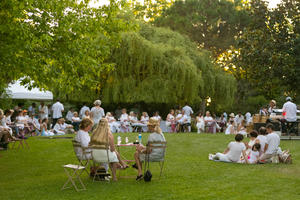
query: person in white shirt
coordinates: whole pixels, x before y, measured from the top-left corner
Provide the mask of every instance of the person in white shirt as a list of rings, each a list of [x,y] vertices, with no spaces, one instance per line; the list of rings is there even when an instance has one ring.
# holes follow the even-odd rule
[[[198,134],[201,133],[205,132],[205,124],[204,119],[202,113],[201,114],[200,112],[196,118],[196,122],[197,132]]]
[[[105,119],[106,118],[107,120],[110,127],[110,129],[112,133],[119,132],[120,132],[120,125],[109,111],[108,113],[107,111]]]
[[[246,120],[246,124],[247,126],[251,124],[252,120],[251,113],[249,112],[248,111],[245,115]]]
[[[90,118],[90,111],[88,110],[86,110],[82,116],[82,119],[86,118]]]
[[[43,120],[44,118],[48,118],[48,113],[49,115],[48,108],[44,103],[45,102],[41,102],[38,109],[39,109],[39,118]]]
[[[245,163],[250,164],[256,164],[258,162],[259,158],[259,154],[261,147],[262,146],[258,143],[255,143],[252,147],[252,148],[249,153],[248,153],[246,158],[244,159]]]
[[[209,154],[209,160],[215,160],[225,162],[236,162],[240,161],[240,158],[242,154],[246,159],[246,155],[245,153],[246,147],[244,143],[242,141],[244,137],[240,134],[237,134],[235,137],[235,142],[230,142],[228,145],[228,146],[223,153]]]
[[[105,117],[105,113],[103,108],[101,107],[99,106],[101,106],[101,102],[100,100],[96,100],[94,103],[94,107],[91,110],[90,114],[92,121],[93,119],[94,127],[96,127],[100,120],[104,117]]]
[[[261,156],[264,152],[265,146],[266,143],[267,145],[267,136],[266,138],[267,132],[265,127],[261,127],[259,130],[257,138],[258,144],[259,142],[261,146],[260,150],[260,154]]]
[[[130,122],[129,121],[129,117],[127,113],[127,111],[124,107],[122,110],[122,113],[119,120],[120,120],[121,126],[120,131],[123,132],[129,132],[129,126]]]
[[[269,116],[272,112],[273,114],[273,111],[276,107],[276,101],[275,100],[271,100],[269,104],[268,112]]]
[[[287,133],[297,124],[295,123],[297,120],[297,108],[296,104],[293,103],[291,97],[287,97],[286,100],[287,102],[283,105],[282,112],[283,117],[282,124],[282,131],[283,133]]]
[[[208,111],[207,110],[206,115],[204,118],[205,125],[207,129],[206,132],[211,133],[213,133],[214,130],[216,125],[216,121],[214,119],[211,115],[210,111]]]
[[[143,132],[147,132],[148,130],[148,126],[147,125],[149,121],[149,117],[147,112],[142,112],[142,114],[140,122],[145,125],[143,127],[142,125],[142,130]]]
[[[74,112],[73,114],[74,116],[72,118],[72,124],[74,128],[75,131],[78,131],[79,129],[79,125],[81,121],[81,119],[79,117],[77,112]]]
[[[181,109],[184,110],[185,114],[189,117],[192,116],[190,115],[194,113],[191,107],[187,105],[187,102],[184,107]]]
[[[173,131],[173,134],[176,130],[176,122],[174,114],[175,113],[173,109],[171,109],[169,114],[167,116],[166,120],[165,124],[166,122],[166,126],[169,130],[170,128],[172,133]]]
[[[87,107],[85,103],[81,109],[80,108],[79,117],[82,118],[83,118],[83,116],[87,110],[88,111],[90,112],[90,108],[88,106]]]
[[[64,127],[62,122],[62,118],[60,118],[55,125],[53,129],[56,134],[59,135],[64,135],[65,133],[65,127]]]
[[[234,123],[234,121],[232,120],[230,120],[227,127],[225,131],[225,135],[234,134],[235,134]]]
[[[241,113],[240,111],[238,114],[238,115],[235,116],[235,124],[236,128],[239,127],[244,119],[244,117]]]
[[[158,111],[157,111],[153,114],[155,115],[151,118],[155,118],[153,119],[159,120],[160,123],[161,119],[161,118]]]
[[[53,118],[52,124],[52,128],[54,127],[58,119],[62,117],[62,113],[64,112],[64,107],[62,103],[61,104],[58,98],[56,101],[57,102],[53,104],[52,107],[52,120]]]
[[[147,125],[148,124],[144,124],[139,121],[138,120],[135,113],[132,111],[131,111],[129,115],[129,122],[130,122],[133,129],[132,131],[135,131],[135,128],[137,132],[138,130],[138,129],[142,127],[146,127]]]
[[[72,121],[72,117],[74,116],[74,112],[73,108],[69,108],[71,109],[67,112],[66,118],[69,123],[73,122]]]
[[[92,129],[93,123],[92,119],[86,118],[82,120],[79,129],[80,127],[80,129],[76,135],[75,137],[75,141],[77,141],[82,147],[87,148],[88,148],[90,141],[91,140],[88,132]],[[82,148],[76,148],[75,150],[76,156],[82,160],[92,159],[91,152],[91,150],[90,149],[86,149],[85,152],[86,153],[84,157],[83,155]]]
[[[190,124],[191,120],[190,122],[190,117],[189,117],[186,115],[184,110],[183,109],[181,113],[182,117],[178,120],[177,121],[179,127],[178,128],[179,132],[180,130],[184,131],[188,131],[190,130],[185,130],[186,125],[189,124]]]
[[[266,163],[271,162],[272,157],[277,155],[277,153],[280,143],[280,138],[277,134],[272,131],[274,131],[274,127],[273,124],[268,124],[266,127],[266,129],[268,133],[268,135],[266,135],[267,141],[265,145],[264,152],[260,157],[259,160],[260,163]]]

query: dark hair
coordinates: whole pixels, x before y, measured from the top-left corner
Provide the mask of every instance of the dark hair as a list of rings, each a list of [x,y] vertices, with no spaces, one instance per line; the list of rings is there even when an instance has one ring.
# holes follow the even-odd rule
[[[260,127],[259,130],[259,134],[262,135],[267,135],[267,132],[265,127]]]
[[[6,109],[4,113],[4,115],[11,114],[11,111],[8,109]]]
[[[259,151],[261,147],[262,146],[258,143],[256,143],[252,146],[252,150],[254,150],[254,147]]]
[[[42,124],[43,123],[49,119],[45,118],[42,120]]]
[[[241,134],[237,134],[235,137],[235,140],[238,142],[242,141],[244,138],[245,137]]]
[[[269,129],[274,130],[274,125],[270,123],[266,125],[266,129]]]
[[[255,139],[258,135],[257,131],[255,130],[254,130],[250,132],[250,136],[253,137],[255,137]]]

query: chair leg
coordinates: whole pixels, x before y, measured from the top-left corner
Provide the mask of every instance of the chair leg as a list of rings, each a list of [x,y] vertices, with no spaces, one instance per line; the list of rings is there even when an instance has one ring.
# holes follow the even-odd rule
[[[160,178],[161,178],[164,164],[164,161],[160,162],[159,161],[160,169]]]

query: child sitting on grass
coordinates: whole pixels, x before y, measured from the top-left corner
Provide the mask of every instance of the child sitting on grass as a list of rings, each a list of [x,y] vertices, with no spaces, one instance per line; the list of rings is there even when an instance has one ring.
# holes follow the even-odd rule
[[[224,162],[238,162],[240,159],[241,154],[243,154],[244,157],[246,157],[245,150],[246,150],[246,146],[245,145],[242,141],[244,137],[240,134],[237,134],[235,137],[235,142],[230,142],[228,146],[223,153],[216,153],[215,155],[211,154],[209,154],[209,160],[216,160]]]
[[[261,145],[259,143],[255,143],[252,147],[252,149],[247,156],[247,160],[246,158],[245,161],[247,164],[256,164],[258,162],[259,158],[260,151]]]

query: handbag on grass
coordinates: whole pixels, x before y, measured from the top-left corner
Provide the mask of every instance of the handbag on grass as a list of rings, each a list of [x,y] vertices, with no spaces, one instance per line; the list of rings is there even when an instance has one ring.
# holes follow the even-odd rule
[[[145,159],[146,164],[145,169],[146,167],[145,171],[146,170],[144,174],[144,181],[146,182],[150,182],[152,178],[152,174],[149,168],[149,154],[150,153],[146,154],[146,161]]]

